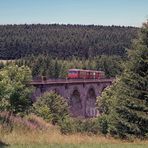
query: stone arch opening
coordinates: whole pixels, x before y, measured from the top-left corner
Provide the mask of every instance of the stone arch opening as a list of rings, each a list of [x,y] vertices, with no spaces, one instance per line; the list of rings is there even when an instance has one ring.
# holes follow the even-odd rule
[[[70,111],[72,115],[72,116],[77,117],[77,116],[81,116],[82,106],[82,101],[81,100],[79,91],[77,89],[75,90],[74,90],[70,98]]]
[[[86,112],[85,116],[88,117],[93,117],[97,115],[96,104],[96,96],[95,89],[94,88],[90,88],[87,93],[86,102]]]

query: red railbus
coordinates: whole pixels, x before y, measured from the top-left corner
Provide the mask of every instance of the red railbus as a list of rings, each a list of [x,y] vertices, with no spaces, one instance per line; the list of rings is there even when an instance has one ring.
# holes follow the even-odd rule
[[[100,79],[105,78],[105,73],[102,71],[87,70],[79,69],[69,69],[68,72],[68,79]]]

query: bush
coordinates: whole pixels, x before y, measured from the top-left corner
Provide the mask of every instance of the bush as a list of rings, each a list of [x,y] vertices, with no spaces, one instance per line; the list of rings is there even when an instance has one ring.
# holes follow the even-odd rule
[[[64,120],[60,125],[61,131],[63,134],[74,133],[80,133],[95,134],[99,134],[101,133],[105,135],[108,133],[109,126],[108,119],[106,115],[104,115],[97,118],[93,119],[75,119],[69,118],[68,120]]]
[[[50,121],[54,124],[59,124],[59,125],[65,120],[68,118],[68,105],[66,101],[66,100],[59,95],[53,92],[45,92],[47,93],[43,93],[45,94],[39,98],[38,98],[37,102],[34,103],[33,108],[34,112],[38,115],[44,118],[45,120]]]
[[[98,118],[99,130],[101,133],[106,135],[108,132],[108,123],[107,116],[105,115],[103,115]]]
[[[82,119],[84,120],[80,119],[68,119],[70,120],[66,120],[60,125],[61,129],[61,132],[65,134],[72,133],[87,133],[98,134],[99,132],[99,125],[97,121],[97,119]]]
[[[41,117],[47,121],[51,121],[52,117],[52,115],[49,107],[45,104],[43,104],[43,103],[38,101],[34,106],[35,111],[34,111],[36,115],[40,116]]]
[[[68,118],[64,120],[63,119],[63,123],[62,121],[60,125],[60,130],[62,134],[76,133],[74,132],[76,132],[75,129],[75,125],[72,119]]]

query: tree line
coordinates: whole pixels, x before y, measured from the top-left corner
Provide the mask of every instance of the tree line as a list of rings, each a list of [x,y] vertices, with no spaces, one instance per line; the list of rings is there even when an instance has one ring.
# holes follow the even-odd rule
[[[42,77],[40,76],[45,76],[48,78],[66,78],[68,73],[68,69],[83,69],[96,70],[100,70],[105,72],[106,77],[114,77],[118,75],[120,75],[123,70],[123,63],[125,60],[120,58],[119,56],[105,56],[107,55],[98,56],[94,58],[85,59],[81,59],[76,57],[74,57],[70,59],[65,60],[59,59],[54,59],[48,55],[41,55],[37,56],[31,55],[33,56],[23,58],[18,60],[12,61],[13,62],[9,61],[5,64],[8,65],[14,63],[17,65],[22,66],[24,65],[30,67],[30,68],[32,71],[32,76],[34,79],[38,79]],[[0,67],[3,67],[4,65],[0,63]]]
[[[40,24],[34,25],[35,24],[29,25],[25,24],[23,25],[0,25],[0,59],[18,59],[32,54],[35,55],[44,54],[48,54],[54,58],[66,59],[74,56],[82,58],[89,58],[101,55],[118,55],[124,57],[126,54],[126,48],[130,48],[132,40],[137,37],[137,33],[139,29],[134,27],[114,26],[80,25],[68,25],[50,24],[44,25]]]

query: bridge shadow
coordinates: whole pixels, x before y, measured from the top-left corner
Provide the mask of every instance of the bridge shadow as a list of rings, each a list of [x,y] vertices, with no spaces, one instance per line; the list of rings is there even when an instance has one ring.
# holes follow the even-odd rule
[[[0,148],[5,148],[9,146],[9,145],[5,143],[0,140]]]
[[[95,90],[92,86],[91,89],[90,87],[87,93],[86,102],[86,109],[85,116],[89,118],[89,117],[93,117],[96,116],[96,110],[95,112],[96,104],[96,95]]]
[[[73,117],[81,116],[82,112],[82,104],[79,91],[77,89],[75,90],[74,90],[70,98],[70,109]]]

